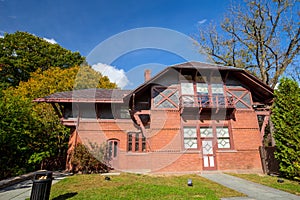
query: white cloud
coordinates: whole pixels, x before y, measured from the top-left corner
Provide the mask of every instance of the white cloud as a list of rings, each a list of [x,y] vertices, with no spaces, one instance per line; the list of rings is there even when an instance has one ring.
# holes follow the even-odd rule
[[[44,40],[52,44],[57,44],[57,43],[53,38],[49,39],[47,38],[43,38]]]
[[[204,24],[207,20],[208,19],[204,19],[199,21],[198,22],[199,25]]]
[[[110,80],[112,82],[116,83],[121,89],[125,87],[128,83],[129,85],[129,81],[123,69],[117,69],[116,67],[101,63],[98,63],[94,65],[91,67],[97,71],[101,72],[102,75],[107,76]]]
[[[0,38],[4,38],[5,32],[5,31],[0,30]]]

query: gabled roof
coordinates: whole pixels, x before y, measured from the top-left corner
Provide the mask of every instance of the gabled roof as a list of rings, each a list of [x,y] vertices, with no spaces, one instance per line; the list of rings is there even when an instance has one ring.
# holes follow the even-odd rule
[[[192,62],[187,62],[176,64],[168,67],[170,68],[187,69],[195,68],[196,69],[211,69],[228,70],[241,70],[241,69],[234,67],[228,66],[224,66],[216,64],[210,63],[205,63],[201,62],[191,61]]]
[[[175,70],[179,71],[188,69],[195,70],[199,71],[201,73],[207,71],[211,71],[213,70],[221,72],[228,72],[235,77],[242,83],[248,87],[251,91],[254,94],[260,98],[266,103],[271,103],[273,98],[273,89],[254,76],[250,74],[243,69],[239,68],[214,64],[206,63],[191,61],[192,62],[187,62],[174,65],[166,68],[156,75],[149,80],[145,82],[138,87],[130,93],[127,97],[129,97],[133,94],[135,93],[136,94],[150,86],[151,84],[155,84],[156,80],[157,80],[163,76],[168,72],[175,69]]]
[[[253,94],[266,103],[271,103],[273,98],[273,89],[264,83],[254,76],[250,74],[243,69],[233,67],[229,67],[215,64],[197,62],[191,61],[193,62],[187,62],[174,65],[166,68],[156,75],[133,90],[107,89],[87,89],[56,93],[43,98],[39,98],[34,100],[36,102],[54,102],[52,103],[61,102],[92,102],[115,103],[122,103],[130,98],[134,94],[136,94],[146,89],[157,82],[156,81],[170,71],[173,70],[181,71],[182,70],[198,70],[201,74],[201,72],[213,70],[221,72],[225,72],[233,76],[250,89],[252,94]]]
[[[112,89],[81,89],[83,90],[78,90],[63,92],[55,93],[50,95],[43,98],[39,98],[34,100],[36,102],[51,102],[55,103],[60,102],[80,102],[84,103],[91,102],[108,103],[112,102],[117,103],[123,103],[123,98],[132,91],[128,90]]]

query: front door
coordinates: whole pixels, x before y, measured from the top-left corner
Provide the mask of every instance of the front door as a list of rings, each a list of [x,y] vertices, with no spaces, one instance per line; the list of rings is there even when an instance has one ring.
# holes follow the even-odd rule
[[[201,143],[202,147],[203,163],[203,170],[216,170],[216,160],[214,144],[215,144],[213,134],[213,129],[210,127],[201,127],[200,129]]]

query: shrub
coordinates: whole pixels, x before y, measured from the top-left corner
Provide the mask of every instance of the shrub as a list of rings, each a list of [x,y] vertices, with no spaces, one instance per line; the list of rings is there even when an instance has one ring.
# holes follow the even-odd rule
[[[77,145],[73,153],[71,162],[73,167],[73,172],[76,173],[80,172],[85,174],[88,173],[103,173],[107,172],[111,169],[106,158],[106,148],[103,144],[99,146],[95,144],[90,144],[91,148],[91,152],[84,144],[77,144]]]

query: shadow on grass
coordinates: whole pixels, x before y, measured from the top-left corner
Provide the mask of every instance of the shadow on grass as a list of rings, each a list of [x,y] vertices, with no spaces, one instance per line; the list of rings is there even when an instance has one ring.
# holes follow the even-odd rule
[[[79,193],[75,192],[71,192],[73,193],[68,193],[61,195],[60,195],[57,197],[53,198],[53,200],[65,200],[73,197]]]

